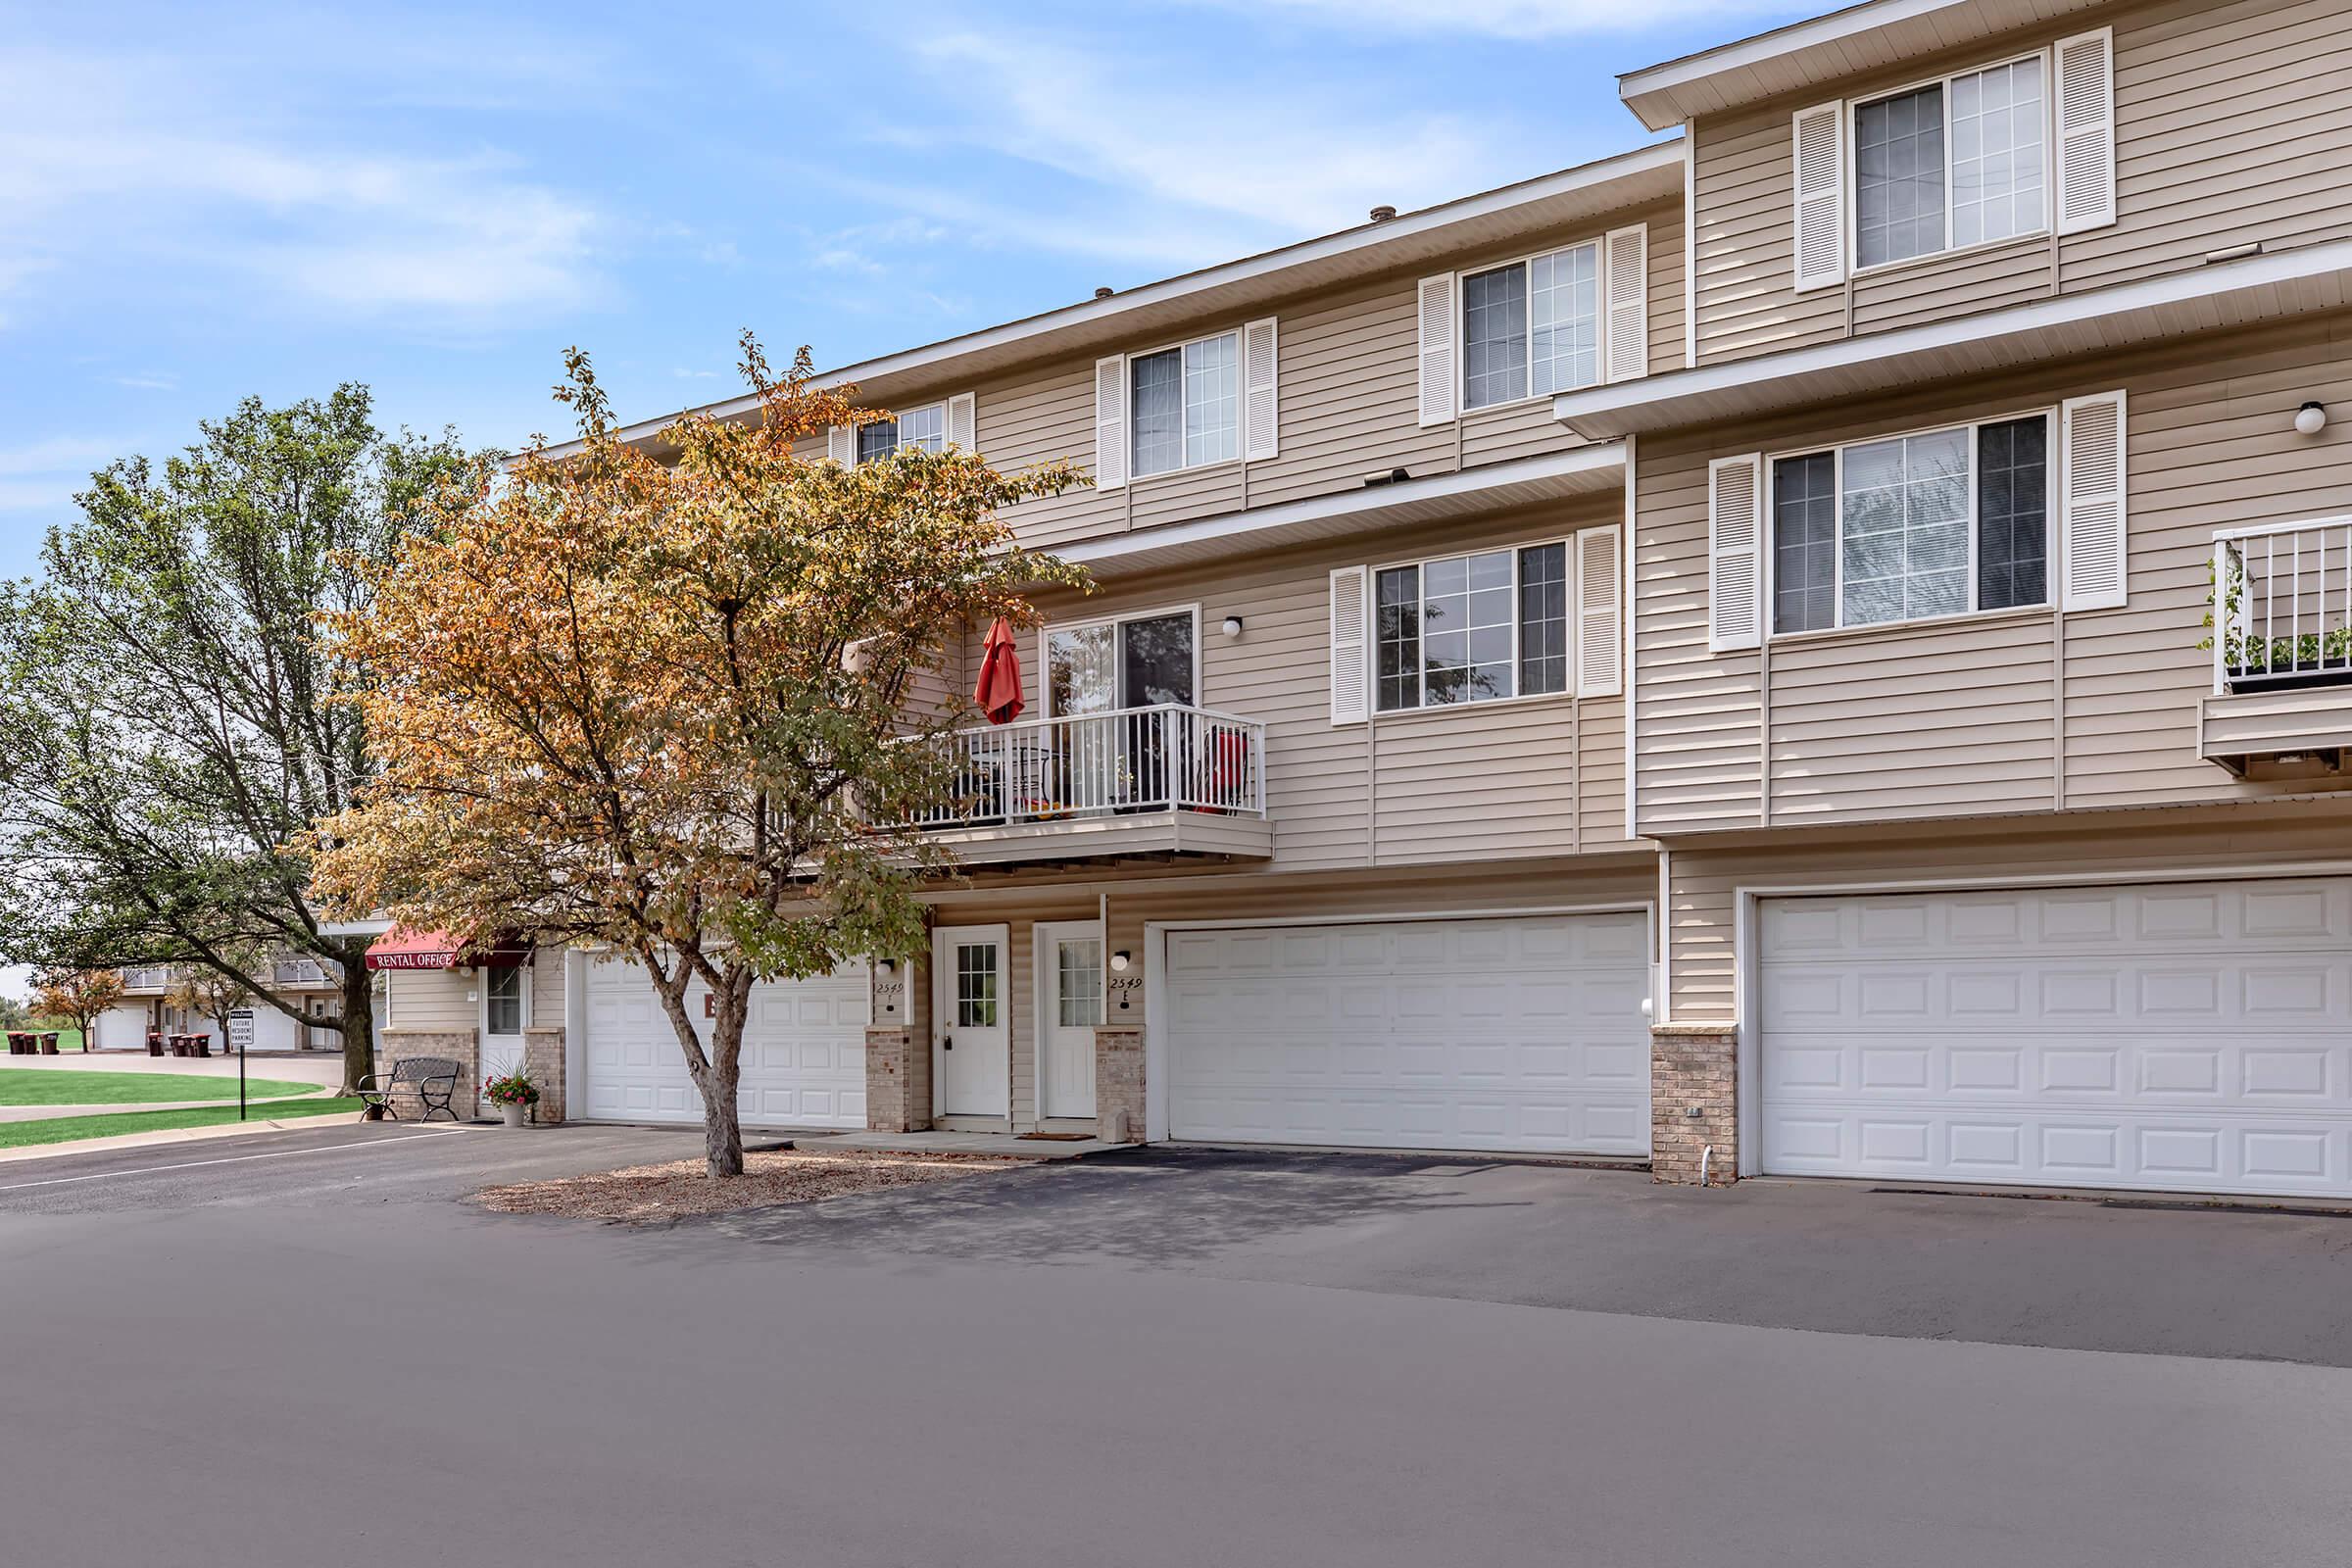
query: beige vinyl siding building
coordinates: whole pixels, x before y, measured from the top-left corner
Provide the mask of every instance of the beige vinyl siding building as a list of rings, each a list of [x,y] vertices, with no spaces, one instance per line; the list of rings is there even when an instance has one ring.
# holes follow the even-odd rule
[[[2340,11],[2327,0],[2179,1],[2160,5],[2050,6],[2051,19],[1693,120],[1688,129],[1694,152],[1693,204],[1698,217],[1694,301],[1699,363],[1767,353],[1936,320],[2196,267],[2210,255],[2259,241],[2269,252],[2352,235],[2347,116],[2352,110],[2352,62],[2345,61]],[[1826,103],[1856,104],[1896,89],[2027,55],[2099,28],[2113,28],[2114,221],[2076,232],[2041,231],[1856,271],[1826,287],[1795,287],[1795,115]]]

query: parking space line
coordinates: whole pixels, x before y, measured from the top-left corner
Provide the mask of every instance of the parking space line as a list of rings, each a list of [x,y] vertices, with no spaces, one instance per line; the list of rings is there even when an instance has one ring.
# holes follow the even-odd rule
[[[193,1161],[118,1171],[109,1171],[0,1186],[0,1193],[113,1178],[162,1173],[215,1165],[318,1153],[332,1153],[374,1150],[419,1139],[463,1135],[456,1128],[448,1131],[417,1132],[362,1143],[318,1147]]]

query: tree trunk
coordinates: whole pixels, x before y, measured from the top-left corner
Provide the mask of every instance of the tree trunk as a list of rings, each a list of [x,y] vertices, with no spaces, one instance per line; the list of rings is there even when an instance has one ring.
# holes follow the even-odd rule
[[[738,1177],[745,1171],[739,1112],[740,1048],[748,1013],[750,979],[730,972],[716,993],[704,1091],[708,1171],[713,1177]]]
[[[705,1117],[707,1167],[709,1175],[715,1177],[735,1177],[744,1174],[744,1156],[733,1072],[724,1076],[729,1080],[718,1093],[706,1095]],[[714,1063],[710,1076],[715,1089],[721,1076]]]
[[[347,1098],[356,1094],[361,1079],[373,1072],[372,979],[362,957],[354,954],[343,961],[341,1026],[344,1082],[339,1093]]]

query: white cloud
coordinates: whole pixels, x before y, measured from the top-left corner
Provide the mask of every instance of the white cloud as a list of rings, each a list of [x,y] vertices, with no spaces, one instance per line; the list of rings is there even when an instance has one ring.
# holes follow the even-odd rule
[[[88,437],[57,436],[11,449],[0,449],[0,475],[50,474],[71,470],[84,475],[129,449],[121,442]]]
[[[1811,8],[1754,0],[1644,0],[1638,5],[1616,0],[1204,0],[1211,5],[1252,13],[1286,12],[1353,31],[1474,33],[1519,41],[1594,34],[1629,34],[1716,20],[1738,22]]]
[[[176,60],[100,59],[26,51],[0,60],[0,247],[16,260],[0,269],[0,293],[24,284],[26,268],[144,257],[181,276],[219,268],[280,301],[430,320],[525,310],[560,311],[599,296],[606,286],[595,256],[605,220],[585,202],[528,177],[512,158],[486,149],[442,155],[337,147],[298,120],[273,121],[217,97],[214,84]]]
[[[111,375],[104,378],[113,384],[136,390],[171,391],[177,389],[177,377],[170,372],[151,370]]]

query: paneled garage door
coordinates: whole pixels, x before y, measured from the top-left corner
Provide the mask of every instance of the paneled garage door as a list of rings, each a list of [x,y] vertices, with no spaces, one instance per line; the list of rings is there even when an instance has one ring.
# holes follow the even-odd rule
[[[2352,881],[2285,879],[2127,887],[1766,900],[1759,908],[1761,1167],[1768,1172],[1968,1182],[2352,1197]]]
[[[867,970],[862,961],[822,979],[756,986],[741,1057],[739,1115],[746,1126],[864,1127],[863,1035],[871,1005]],[[623,960],[593,963],[588,970],[584,1105],[587,1119],[701,1122],[701,1101],[687,1073],[677,1036],[643,971]],[[698,985],[687,997],[690,1012],[705,1020],[707,993]]]
[[[1168,932],[1165,950],[1170,1129],[1173,1138],[1222,1142],[1642,1155],[1649,1150],[1649,1055],[1642,1005],[1647,982],[1647,919],[1628,913]]]

